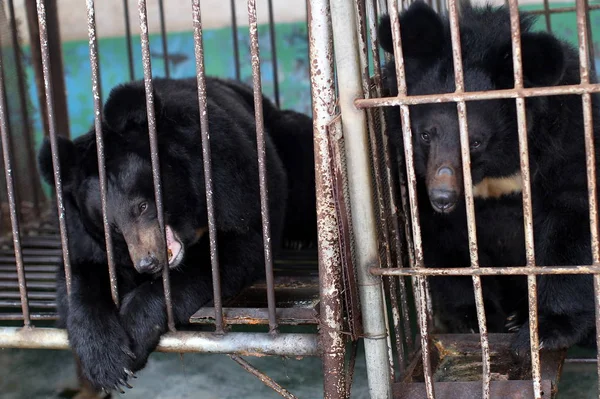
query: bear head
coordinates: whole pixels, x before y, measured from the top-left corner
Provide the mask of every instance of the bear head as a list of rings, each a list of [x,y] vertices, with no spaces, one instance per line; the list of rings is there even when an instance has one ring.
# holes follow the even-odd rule
[[[452,102],[409,106],[414,152],[414,165],[417,176],[426,186],[431,206],[437,213],[451,213],[462,198],[463,186],[462,161],[460,143],[459,122],[456,104]],[[400,15],[400,28],[408,95],[427,95],[456,92],[449,23],[423,2],[416,2]],[[460,30],[465,92],[507,89],[514,87],[513,61],[509,12],[504,8],[474,8],[467,6],[462,11],[459,24]],[[468,101],[466,105],[470,152],[472,181],[475,186],[488,178],[506,179],[515,176],[520,182],[517,117],[514,99]],[[530,31],[534,18],[521,14],[521,41],[524,87],[551,86],[564,83],[567,63],[563,44],[549,34]],[[390,106],[386,111],[391,141],[400,149],[404,149],[399,109]],[[394,54],[390,17],[385,15],[380,22],[378,34],[382,48],[387,52]],[[528,98],[527,103],[528,130],[532,128],[537,114],[544,111],[544,98]],[[388,96],[398,95],[395,65],[392,60],[385,68],[385,84]]]
[[[155,90],[154,98],[165,226],[165,233],[160,229],[155,198],[144,87],[142,82],[132,82],[113,89],[104,107],[102,125],[107,187],[106,207],[108,222],[112,232],[115,260],[118,265],[133,265],[138,272],[156,275],[166,266],[173,269],[181,264],[187,249],[198,242],[207,229],[206,198],[199,124],[197,102],[171,104],[174,100],[159,97]],[[104,252],[105,239],[98,167],[96,132],[92,130],[74,140],[58,137],[57,152],[70,234],[79,233],[87,237],[75,237],[71,239],[81,243],[88,237]],[[220,201],[215,201],[218,231],[246,229],[244,216],[234,212]],[[39,163],[41,174],[48,183],[54,185],[55,179],[50,141],[46,139],[39,153]],[[88,255],[83,249],[73,248],[71,256],[86,260]],[[230,187],[240,183],[227,180],[226,176],[219,181]],[[231,201],[238,197],[232,195]]]

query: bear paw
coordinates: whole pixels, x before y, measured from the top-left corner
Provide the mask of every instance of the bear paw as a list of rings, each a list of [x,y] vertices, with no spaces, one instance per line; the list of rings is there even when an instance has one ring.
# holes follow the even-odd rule
[[[121,331],[120,338],[114,339],[114,330],[110,336],[105,336],[88,340],[84,347],[79,346],[76,351],[80,361],[80,365],[83,375],[95,389],[108,391],[115,390],[122,392],[124,387],[131,388],[128,379],[135,376],[131,370],[135,359],[135,355],[129,347],[129,340],[124,331]]]

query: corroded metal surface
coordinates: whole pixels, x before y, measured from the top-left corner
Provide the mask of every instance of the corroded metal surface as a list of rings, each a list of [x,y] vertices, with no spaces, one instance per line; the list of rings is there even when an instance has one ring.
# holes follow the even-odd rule
[[[217,333],[224,333],[221,287],[219,267],[218,247],[216,225],[216,218],[214,208],[214,197],[212,177],[212,164],[209,128],[207,109],[207,97],[205,75],[204,52],[202,34],[202,26],[199,0],[192,0],[193,30],[194,28],[194,49],[195,53],[198,97],[201,129],[202,151],[206,198],[207,216],[208,224],[211,265],[213,288],[213,296],[215,320],[215,329]]]
[[[308,7],[310,74],[313,114],[316,188],[317,198],[318,249],[321,305],[320,333],[319,337],[324,369],[324,397],[328,399],[347,397],[344,366],[345,346],[341,295],[342,289],[342,278],[338,223],[333,190],[334,184],[330,169],[331,161],[327,127],[335,115],[336,108],[334,87],[332,30],[329,0],[309,0]]]
[[[167,243],[165,230],[164,209],[161,178],[156,119],[154,105],[154,96],[150,49],[146,2],[145,0],[138,0],[138,8],[141,32],[141,40],[142,62],[144,74],[144,81],[148,126],[148,134],[149,138],[156,210],[159,227],[162,232],[164,242]],[[167,315],[168,325],[170,331],[175,331],[171,293],[169,268],[164,266],[162,274]],[[166,244],[163,250],[167,251]],[[169,258],[165,253],[165,259]]]
[[[431,335],[431,351],[433,359],[436,398],[481,398],[483,395],[481,379],[482,375],[481,348],[481,341],[478,334]],[[531,398],[534,394],[531,378],[531,369],[527,363],[516,363],[510,351],[512,334],[489,334],[490,355],[493,360],[490,372],[490,397],[510,399]],[[419,399],[425,396],[421,358],[418,352],[414,355],[409,367],[402,377],[401,383],[394,385],[394,398]],[[555,397],[566,351],[555,352],[542,352],[541,389],[545,397]]]
[[[277,333],[277,324],[275,308],[275,295],[273,285],[273,257],[271,243],[271,234],[269,214],[268,186],[266,164],[265,132],[263,116],[262,95],[262,89],[258,35],[257,13],[256,8],[256,0],[248,0],[248,13],[250,40],[250,49],[253,81],[254,101],[255,118],[257,145],[259,181],[260,191],[260,201],[262,225],[265,266],[265,273],[267,285],[267,294],[269,314],[269,327],[271,333]]]
[[[102,100],[96,28],[94,0],[86,0],[87,11],[90,59],[90,63],[92,75],[92,93],[94,105],[94,124],[96,140],[98,164],[98,171],[100,190],[102,217],[104,232],[110,282],[111,293],[113,301],[118,308],[119,304],[119,298],[116,273],[114,259],[114,253],[112,241],[110,225],[108,219],[107,188],[107,180],[105,164],[104,141],[102,127]]]

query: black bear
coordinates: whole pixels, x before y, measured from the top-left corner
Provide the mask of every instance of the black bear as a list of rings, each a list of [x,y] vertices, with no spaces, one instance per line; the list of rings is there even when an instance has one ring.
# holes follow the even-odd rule
[[[526,98],[526,112],[534,224],[535,261],[539,265],[587,265],[592,264],[582,105],[580,96],[566,95]],[[467,248],[458,116],[454,102],[410,106],[412,128],[426,266],[469,266],[469,253]],[[484,101],[468,101],[467,106],[472,180],[476,187],[487,179],[507,182],[513,193],[497,199],[481,198],[476,203],[477,220],[480,262],[484,266],[525,265],[523,218],[517,182],[520,171],[516,107],[514,98]],[[466,92],[514,88],[514,82],[509,11],[505,8],[466,6],[459,19]],[[408,95],[451,93],[455,91],[455,83],[449,22],[422,2],[417,2],[400,15]],[[591,276],[578,275],[538,276],[539,335],[542,347],[549,350],[568,347],[585,339],[594,332],[594,296]],[[534,16],[521,14],[520,19],[524,85],[528,87],[571,85],[580,83],[578,55],[571,46],[546,33],[532,31]],[[466,305],[473,306],[472,291],[464,291],[471,282],[468,278],[454,285],[441,278],[440,284],[431,285],[446,302],[445,308],[450,309]],[[485,297],[492,303],[506,299],[526,300],[522,276],[516,286],[492,280],[492,291]],[[402,152],[401,124],[398,107],[386,111],[392,140]],[[526,356],[529,348],[529,329],[526,318],[514,340],[513,349],[516,354]],[[381,19],[379,38],[384,51],[393,52],[390,20],[387,16]],[[398,95],[394,62],[386,66],[387,95]],[[599,117],[597,99],[594,99],[594,121]],[[594,127],[594,138],[598,141],[599,129]]]
[[[121,307],[117,308],[112,302],[108,275],[98,176],[97,148],[94,130],[74,140],[60,139],[58,143],[72,266],[71,296],[67,296],[63,268],[59,267],[58,302],[59,315],[67,329],[70,343],[80,362],[84,377],[96,388],[114,389],[126,384],[131,373],[142,368],[167,327],[162,281],[159,277],[164,267],[169,267],[174,318],[177,325],[186,324],[192,314],[213,297],[206,203],[206,197],[196,79],[155,79],[154,94],[166,232],[166,244],[157,220],[150,156],[144,84],[139,81],[122,85],[113,89],[104,107],[102,129],[104,137],[107,180],[108,218],[112,233]],[[208,113],[212,156],[214,199],[222,291],[224,297],[232,296],[264,273],[264,256],[260,202],[256,136],[254,114],[241,93],[225,81],[207,78]],[[265,140],[272,246],[276,252],[280,244],[286,207],[287,179],[284,168],[268,131]],[[40,149],[39,160],[42,175],[50,184],[54,183],[50,146],[47,140]]]
[[[313,126],[312,119],[306,115],[292,110],[280,110],[271,102],[263,98],[263,118],[265,128],[269,130],[274,144],[282,161],[288,177],[288,200],[283,233],[284,247],[297,249],[315,247],[317,238],[316,195],[315,180],[314,157]],[[236,81],[223,81],[243,96],[250,109],[254,110],[254,92],[250,87]]]

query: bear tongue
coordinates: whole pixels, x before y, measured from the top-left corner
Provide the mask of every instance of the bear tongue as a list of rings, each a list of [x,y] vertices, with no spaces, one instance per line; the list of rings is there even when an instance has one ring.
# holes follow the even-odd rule
[[[166,234],[167,246],[170,251],[170,255],[168,260],[170,264],[172,260],[176,258],[181,250],[181,243],[179,242],[170,226],[166,225]]]

